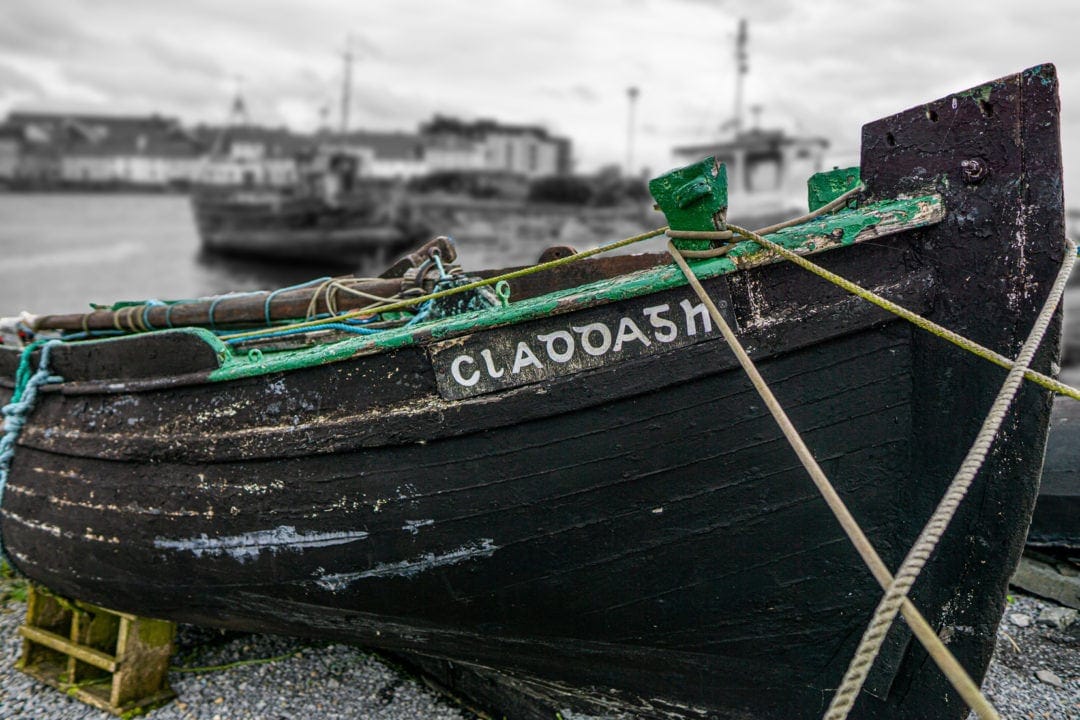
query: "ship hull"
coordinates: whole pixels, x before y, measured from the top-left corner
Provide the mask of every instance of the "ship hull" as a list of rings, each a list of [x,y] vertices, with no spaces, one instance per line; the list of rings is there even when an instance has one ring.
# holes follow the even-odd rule
[[[124,611],[222,627],[348,640],[416,656],[499,713],[628,712],[647,717],[808,718],[821,715],[881,594],[691,290],[678,286],[582,303],[552,302],[550,312],[462,332],[417,329],[402,345],[277,372],[220,379],[217,355],[195,334],[171,333],[56,348],[53,366],[66,382],[44,388],[14,457],[2,508],[4,542],[19,571],[61,593]],[[888,566],[897,566],[941,497],[990,407],[1005,372],[788,264],[769,264],[716,276],[704,283]],[[866,126],[861,172],[871,197],[893,197],[931,185],[943,196],[943,219],[819,254],[820,263],[1008,356],[1017,353],[1064,257],[1054,69],[1042,67]],[[977,681],[989,662],[1009,576],[1019,557],[1037,491],[1050,408],[1050,393],[1028,383],[1015,401],[986,464],[911,597]],[[895,626],[855,708],[856,717],[962,718],[964,705],[903,624]],[[1044,372],[1058,358],[1059,315],[1033,364]],[[992,156],[993,171],[969,183],[962,162]],[[556,336],[577,339],[576,355],[553,343]],[[937,120],[949,111],[957,115],[951,133]]]

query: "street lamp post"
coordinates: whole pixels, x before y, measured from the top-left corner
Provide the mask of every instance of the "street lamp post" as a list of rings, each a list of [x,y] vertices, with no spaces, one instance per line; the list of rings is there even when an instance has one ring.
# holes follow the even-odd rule
[[[634,138],[635,128],[635,106],[640,93],[639,89],[635,86],[627,87],[628,107],[627,151],[626,168],[626,173],[628,177],[634,175],[633,164]]]

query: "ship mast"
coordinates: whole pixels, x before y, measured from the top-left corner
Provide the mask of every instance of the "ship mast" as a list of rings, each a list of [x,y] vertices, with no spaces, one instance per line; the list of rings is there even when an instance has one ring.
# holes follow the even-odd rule
[[[735,134],[737,138],[743,132],[743,88],[745,75],[748,71],[748,59],[746,48],[748,37],[747,22],[745,18],[740,19],[736,40],[735,59],[737,73],[736,78],[734,111],[735,109],[734,124]]]

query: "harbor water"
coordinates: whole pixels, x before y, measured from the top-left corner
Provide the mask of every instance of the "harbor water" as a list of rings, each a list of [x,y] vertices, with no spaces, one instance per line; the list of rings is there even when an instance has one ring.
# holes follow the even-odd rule
[[[236,290],[247,290],[289,284],[317,274],[319,269],[234,262],[203,256],[186,196],[173,195],[35,194],[0,194],[0,315],[12,315],[24,310],[37,314],[83,311],[89,302],[106,303],[124,299],[185,298]]]
[[[60,194],[0,194],[0,316],[12,316],[24,310],[36,314],[82,312],[91,303],[108,304],[118,300],[177,299],[281,287],[327,275],[353,274],[376,275],[384,268],[285,264],[219,257],[203,253],[186,195]],[[453,227],[439,230],[455,236],[459,251],[459,261],[465,271],[525,264],[536,261],[544,246],[569,243],[581,250],[642,231],[640,222],[606,222],[601,226],[588,227],[571,217],[554,228],[537,228],[535,218],[515,224],[511,220],[481,227],[476,222],[456,233]],[[635,247],[636,251],[661,249],[654,241]]]

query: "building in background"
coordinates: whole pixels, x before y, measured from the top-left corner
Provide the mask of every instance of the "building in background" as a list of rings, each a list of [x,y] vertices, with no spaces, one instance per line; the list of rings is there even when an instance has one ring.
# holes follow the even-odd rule
[[[672,150],[677,162],[684,165],[699,161],[702,157],[714,156],[727,166],[729,190],[733,195],[790,191],[792,185],[797,183],[799,192],[805,192],[805,179],[822,170],[823,156],[829,144],[826,139],[819,137],[795,137],[778,130],[752,129],[741,133],[729,140],[678,147]]]
[[[270,128],[248,124],[224,126],[198,126],[194,131],[206,149],[189,179],[194,184],[280,188],[294,185],[300,180],[301,166],[316,151],[316,141],[312,136],[293,133],[285,128]]]
[[[13,172],[11,182],[13,186],[41,187],[59,183],[61,150],[65,134],[64,124],[61,117],[21,113],[12,113],[5,123],[5,132],[10,137],[15,139],[15,155]]]
[[[317,138],[320,151],[330,154],[345,154],[356,159],[358,176],[385,179],[410,179],[430,172],[427,150],[423,138],[416,134],[400,132],[378,132],[357,131],[346,133],[320,133]]]
[[[536,126],[503,124],[487,118],[470,122],[437,114],[432,120],[421,125],[420,130],[428,149],[428,166],[431,171],[477,170],[506,173],[527,178],[534,178],[569,174],[571,170],[570,152],[571,144],[569,139],[551,136],[544,127]]]
[[[486,174],[524,181],[569,174],[571,167],[571,142],[551,135],[541,126],[503,124],[492,120],[467,121],[438,115],[420,126],[417,133],[364,131],[306,134],[255,125],[246,120],[221,126],[184,127],[177,119],[158,115],[128,116],[14,112],[0,128],[0,179],[6,186],[35,188],[70,187],[166,189],[200,185],[282,188],[303,184],[327,167],[327,158],[348,158],[356,177],[401,181],[442,173]]]
[[[158,115],[140,116],[112,116],[39,113],[12,113],[5,125],[18,141],[12,179],[14,183],[32,186],[144,187],[161,189],[188,181],[206,150],[199,140],[176,119]]]
[[[8,185],[14,180],[16,171],[18,167],[22,134],[19,128],[8,124],[2,124],[0,128],[0,185]]]
[[[823,170],[824,156],[829,144],[825,138],[810,136],[791,136],[781,130],[754,129],[738,132],[730,139],[673,148],[675,163],[683,166],[713,155],[727,166],[730,210],[729,217],[743,224],[762,226],[807,212],[807,178]]]

